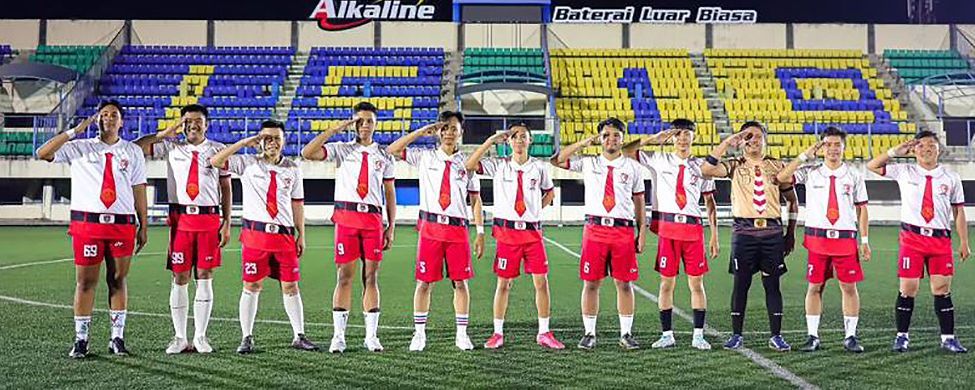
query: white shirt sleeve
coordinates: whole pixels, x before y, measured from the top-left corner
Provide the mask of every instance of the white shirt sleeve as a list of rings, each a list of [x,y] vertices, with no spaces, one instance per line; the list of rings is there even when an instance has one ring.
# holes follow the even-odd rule
[[[85,140],[73,140],[67,142],[59,149],[55,153],[53,162],[62,163],[70,163],[74,160],[81,157],[84,153],[80,145]]]
[[[952,176],[952,190],[950,196],[950,202],[953,206],[962,205],[965,203],[965,199],[964,194],[962,183],[959,176],[954,174]]]
[[[480,182],[477,178],[472,175],[469,175],[467,190],[469,194],[474,193],[480,193],[481,187]]]
[[[346,156],[348,152],[348,148],[345,148],[346,144],[333,142],[331,143],[327,143],[323,145],[323,150],[325,154],[325,161],[342,161]]]
[[[541,182],[540,185],[540,189],[544,192],[550,191],[554,188],[554,184],[552,179],[551,170],[544,164],[539,164]]]
[[[383,176],[384,180],[395,180],[395,161],[392,156],[384,152],[380,155],[385,159],[386,163],[383,172]]]
[[[479,168],[477,173],[489,178],[494,176],[496,172],[499,163],[499,159],[491,157],[481,159],[479,163]]]
[[[859,205],[866,204],[868,201],[868,194],[866,188],[865,181],[863,175],[856,175],[856,181],[853,196],[854,204]]]
[[[147,183],[146,164],[145,158],[140,147],[132,143],[133,154],[133,159],[131,163],[131,167],[132,171],[129,177],[130,181],[130,186],[142,185]]]
[[[175,147],[175,143],[168,139],[166,139],[161,142],[155,143],[151,145],[150,156],[156,158],[166,158],[169,151],[173,150]]]
[[[581,172],[583,168],[583,163],[586,158],[579,156],[572,156],[566,163],[561,166],[563,168],[572,171],[577,172]]]
[[[419,165],[420,161],[429,151],[427,150],[414,147],[408,147],[403,152],[404,156],[402,156],[404,161],[408,164],[415,167]]]
[[[816,168],[818,166],[814,164],[808,164],[800,166],[794,173],[793,176],[793,184],[797,185],[800,184],[805,184],[808,179],[809,172]]]
[[[701,195],[705,194],[712,193],[716,191],[715,183],[713,179],[704,179],[701,186]]]
[[[253,155],[232,155],[227,160],[225,169],[230,172],[234,173],[238,175],[242,175],[246,167],[253,164],[256,160],[256,157]]]
[[[645,191],[645,184],[643,179],[643,175],[642,171],[638,165],[635,170],[634,168],[633,188],[632,192],[634,195],[644,193]]]
[[[295,162],[295,173],[296,181],[293,185],[291,195],[292,201],[299,200],[304,200],[303,178],[303,174],[300,166]]]
[[[897,180],[901,177],[905,170],[906,164],[889,164],[884,167],[884,172],[883,176],[896,180]]]

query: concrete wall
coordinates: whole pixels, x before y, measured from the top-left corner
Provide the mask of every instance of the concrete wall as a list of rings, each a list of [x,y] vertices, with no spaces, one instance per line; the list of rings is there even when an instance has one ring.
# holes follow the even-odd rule
[[[214,42],[215,46],[291,46],[291,22],[282,21],[215,21]]]
[[[47,23],[47,43],[50,45],[105,45],[111,42],[123,25],[123,20],[49,20]]]
[[[650,24],[632,24],[630,30],[630,46],[634,48],[685,48],[693,52],[704,51],[706,44],[705,25],[701,24],[668,25]]]
[[[876,49],[878,53],[886,49],[947,49],[949,46],[949,26],[945,25],[875,25],[875,35]]]
[[[190,46],[206,46],[207,42],[207,21],[187,21],[169,20],[165,21],[151,20],[133,20],[133,42],[138,42],[145,45],[167,45]]]
[[[374,47],[374,30],[372,24],[368,24],[349,30],[335,32],[322,30],[318,26],[317,21],[299,22],[298,48],[302,51],[306,51],[315,46],[335,46],[358,47]]]
[[[401,47],[410,46],[443,48],[447,50],[455,50],[457,43],[457,25],[451,22],[381,22],[382,47]],[[364,29],[370,26],[363,26]]]
[[[795,24],[793,27],[793,40],[794,48],[799,49],[850,49],[861,50],[865,52],[868,50],[867,25],[863,24]]]
[[[21,20],[5,19],[0,21],[0,44],[7,44],[16,49],[34,49],[38,45],[39,33],[39,20]]]
[[[786,24],[743,24],[739,25],[713,25],[713,48],[750,48],[773,49],[782,49],[786,48]]]
[[[618,48],[622,47],[622,26],[618,24],[552,24],[548,26],[551,33],[549,40],[549,48]]]
[[[465,47],[514,47],[537,48],[541,47],[541,30],[540,25],[524,24],[515,24],[511,25],[499,24],[464,24],[464,43]]]

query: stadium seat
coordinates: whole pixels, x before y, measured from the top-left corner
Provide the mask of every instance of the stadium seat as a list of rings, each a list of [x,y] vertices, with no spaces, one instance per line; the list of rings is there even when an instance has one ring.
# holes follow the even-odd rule
[[[908,50],[886,49],[882,55],[889,61],[889,65],[909,84],[920,83],[924,78],[937,75],[965,72],[969,71],[972,65],[955,50]]]

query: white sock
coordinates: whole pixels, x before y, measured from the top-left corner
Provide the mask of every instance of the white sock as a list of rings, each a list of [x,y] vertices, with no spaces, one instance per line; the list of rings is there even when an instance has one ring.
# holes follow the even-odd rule
[[[494,319],[493,321],[494,329],[494,333],[503,335],[503,329],[504,319]]]
[[[455,321],[457,330],[457,334],[466,334],[468,324],[469,320],[469,316],[466,314],[455,314]]]
[[[702,337],[704,334],[704,329],[702,328],[694,328],[693,331],[693,336],[696,337]]]
[[[538,319],[538,334],[542,334],[547,333],[551,330],[549,330],[549,324],[550,320],[549,316],[544,318],[540,317]]]
[[[596,335],[596,328],[597,316],[591,316],[583,315],[583,321],[586,334]]]
[[[366,331],[366,339],[375,338],[377,337],[377,333],[380,314],[377,310],[376,312],[364,312],[364,319]]]
[[[632,326],[633,320],[633,315],[619,315],[620,327],[620,335],[623,336],[631,333]]]
[[[260,292],[251,292],[245,289],[242,292],[239,304],[239,320],[243,337],[252,336],[254,323],[256,316]]]
[[[198,279],[196,288],[193,312],[194,316],[194,337],[205,337],[207,332],[208,325],[213,307],[212,299],[213,295],[212,284],[212,279]]]
[[[907,337],[909,340],[909,336],[908,332],[897,332],[897,336],[900,337],[900,336]]]
[[[91,323],[91,316],[75,316],[74,319],[75,324],[76,340],[88,340],[89,336],[89,332]]]
[[[819,337],[818,331],[821,317],[820,315],[806,315],[807,329],[808,335]]]
[[[673,331],[671,330],[667,331],[663,331],[662,334],[663,337],[673,337]]]
[[[944,342],[950,339],[953,339],[955,336],[952,334],[947,335],[943,334],[941,337],[942,342]]]
[[[338,311],[340,310],[333,310],[332,314],[333,320],[333,337],[344,338],[348,320],[349,312],[346,310]]]
[[[858,323],[858,317],[844,316],[844,324],[845,336],[846,338],[855,336]]]
[[[173,325],[176,337],[182,339],[186,339],[186,327],[188,311],[188,285],[179,285],[173,282],[171,289],[169,300]]]
[[[303,306],[300,294],[288,295],[283,295],[284,306],[293,330],[294,336],[296,339],[299,334],[304,334],[304,325]]]
[[[111,328],[111,338],[124,338],[124,332],[127,310],[110,310]]]
[[[420,334],[425,334],[425,329],[428,318],[428,312],[414,312],[414,319],[415,331]]]

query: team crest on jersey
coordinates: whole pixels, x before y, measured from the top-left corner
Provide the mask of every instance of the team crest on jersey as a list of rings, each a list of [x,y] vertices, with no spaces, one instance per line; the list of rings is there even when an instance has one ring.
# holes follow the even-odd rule
[[[285,188],[286,187],[290,187],[292,183],[292,178],[284,178],[283,180]]]
[[[844,184],[844,187],[843,194],[848,195],[852,194],[852,185],[848,184]]]
[[[940,195],[947,195],[948,193],[949,188],[948,185],[945,184],[941,184],[939,187],[939,191]]]
[[[118,163],[119,169],[121,171],[126,171],[129,165],[129,161],[130,160],[122,158],[124,159],[120,159]]]
[[[376,169],[376,171],[382,171],[385,163],[383,161],[379,160],[380,161],[376,161],[375,165]]]
[[[621,173],[620,175],[621,183],[627,184],[628,183],[629,183],[630,178],[628,174],[626,173]]]
[[[537,184],[538,180],[536,179],[531,179],[530,181],[530,185],[529,189],[532,190],[538,189],[537,188]]]

